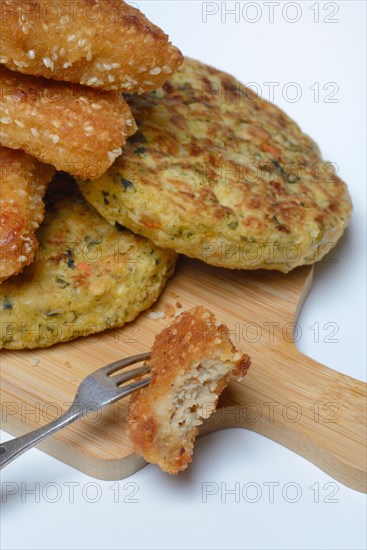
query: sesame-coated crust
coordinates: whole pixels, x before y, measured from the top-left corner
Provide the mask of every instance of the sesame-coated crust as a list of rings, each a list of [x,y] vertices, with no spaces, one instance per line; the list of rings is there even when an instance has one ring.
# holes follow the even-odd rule
[[[126,139],[136,131],[136,126],[127,103],[118,92],[104,92],[73,84],[63,83],[25,75],[11,71],[3,65],[0,68],[0,119],[1,123],[0,140],[2,145],[15,149],[22,149],[39,160],[83,179],[95,177],[104,173],[122,151]]]
[[[182,64],[182,56],[178,49],[172,45],[162,30],[150,22],[140,11],[120,0],[60,0],[51,3],[47,0],[0,0],[1,11],[0,18],[0,62],[5,64],[10,69],[24,73],[62,81],[72,82],[107,90],[122,90],[127,93],[144,92],[158,88]]]
[[[25,266],[32,263],[38,243],[35,233],[44,217],[44,207],[43,198],[47,186],[56,170],[50,166],[42,164],[22,151],[11,150],[0,146],[0,282],[22,271]]]
[[[225,365],[224,373],[216,381],[210,392],[214,395],[212,412],[216,407],[219,396],[231,379],[243,378],[250,365],[249,357],[237,352],[230,340],[228,328],[224,325],[217,323],[214,314],[202,306],[197,307],[182,314],[156,337],[148,363],[151,367],[151,382],[147,387],[132,395],[130,399],[128,422],[129,434],[136,452],[141,455],[149,462],[156,463],[164,470],[174,475],[186,468],[192,459],[194,442],[199,432],[198,425],[202,423],[199,418],[206,417],[205,412],[209,402],[201,403],[193,397],[203,386],[202,381],[195,379],[197,365],[206,372],[204,377],[210,382],[212,366],[205,367],[205,362],[221,363]],[[179,436],[174,424],[180,395],[185,384],[190,379],[186,396],[187,415],[181,419],[180,425],[187,424]],[[195,426],[190,424],[189,413],[193,408],[197,408],[198,421]],[[186,403],[179,403],[180,408]]]

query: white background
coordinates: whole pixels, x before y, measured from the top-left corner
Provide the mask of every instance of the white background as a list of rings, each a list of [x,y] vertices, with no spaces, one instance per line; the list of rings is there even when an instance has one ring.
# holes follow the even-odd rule
[[[34,449],[2,471],[2,508],[1,547],[5,549],[78,549],[153,548],[346,549],[361,549],[366,547],[365,496],[336,482],[313,465],[277,444],[247,430],[229,430],[205,436],[197,442],[194,463],[180,477],[171,477],[151,465],[127,479],[116,483],[95,481]],[[335,256],[336,262],[317,265],[313,288],[299,319],[302,331],[299,347],[304,353],[337,370],[364,380],[365,358],[365,189],[366,185],[365,158],[366,87],[365,70],[366,2],[286,2],[274,3],[274,22],[266,2],[241,2],[239,6],[249,5],[238,21],[224,10],[234,7],[234,2],[212,2],[210,8],[214,13],[203,23],[203,2],[167,1],[137,1],[143,12],[166,31],[185,54],[230,72],[245,83],[257,83],[264,97],[269,100],[269,82],[278,82],[272,99],[301,125],[319,144],[325,158],[338,164],[340,175],[349,185],[354,205],[352,222]],[[337,343],[324,342],[328,332],[323,328],[328,321],[338,325]],[[219,491],[203,502],[203,484],[210,482]],[[239,484],[241,497],[238,503],[233,495],[221,493],[221,482],[229,490]],[[303,93],[299,101],[288,101],[296,91],[286,86],[295,81]],[[309,328],[319,323],[320,338]],[[319,84],[319,99],[309,88]],[[276,483],[272,499],[268,483]],[[5,493],[13,482],[13,497]],[[33,488],[37,494],[26,493]],[[327,95],[337,90],[333,98]],[[71,483],[75,483],[72,497]]]

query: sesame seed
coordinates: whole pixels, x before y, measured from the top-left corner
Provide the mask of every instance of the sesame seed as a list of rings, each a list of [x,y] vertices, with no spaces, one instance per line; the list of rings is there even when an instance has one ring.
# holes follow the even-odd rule
[[[40,135],[37,129],[33,128],[31,128],[31,132],[33,136],[37,138],[37,137],[41,136]]]
[[[21,61],[15,60],[13,61],[16,66],[21,68],[30,66],[28,64],[28,63]]]
[[[64,15],[64,16],[61,17],[60,20],[59,19],[61,25],[63,25],[69,23],[69,17]]]
[[[52,138],[53,143],[56,144],[60,142],[60,139],[58,135],[56,134],[50,134],[50,138]]]
[[[67,40],[70,42],[74,40],[76,36],[75,34],[72,34],[67,36]]]
[[[111,74],[109,74],[108,76],[108,80],[111,84],[112,83],[115,81],[115,77]]]
[[[18,262],[21,263],[22,263],[27,261],[27,257],[23,255],[22,255],[18,257]]]
[[[46,68],[48,68],[52,70],[54,69],[54,64],[52,60],[48,57],[44,57],[43,60],[43,64],[44,64]]]
[[[165,316],[164,312],[159,311],[157,312],[153,312],[149,313],[149,318],[153,320],[164,319],[165,317]]]
[[[114,162],[116,158],[122,154],[122,149],[120,148],[108,152],[108,157],[110,161],[110,162]]]
[[[163,66],[162,71],[165,74],[171,74],[172,72],[171,68],[167,66]]]
[[[1,123],[4,124],[9,124],[11,123],[11,119],[7,117],[2,117],[0,120]]]
[[[25,34],[29,34],[30,28],[31,30],[31,26],[30,22],[26,22],[23,26],[22,24],[22,32]]]
[[[66,69],[72,66],[72,64],[73,63],[67,62],[63,64],[63,68]]]
[[[133,126],[133,120],[131,119],[127,119],[126,121],[126,125],[129,126]]]
[[[28,57],[31,59],[35,59],[35,51],[33,50],[29,50],[28,53]]]
[[[87,61],[91,61],[93,57],[92,52],[90,51],[88,51],[86,58]]]
[[[120,63],[112,63],[112,69],[118,69],[122,66],[121,65]]]
[[[65,49],[63,48],[61,48],[59,52],[59,54],[62,58],[65,54]]]
[[[161,68],[159,67],[155,67],[157,68],[152,69],[149,74],[153,75],[151,76],[159,75],[161,72]]]
[[[96,103],[94,103],[91,105],[94,110],[98,110],[102,109],[102,106]]]
[[[18,120],[15,120],[15,123],[18,127],[23,128],[25,127],[25,125],[22,121]]]
[[[147,67],[145,66],[141,66],[140,68],[139,66],[138,72],[145,72],[147,71]]]
[[[8,57],[2,56],[0,56],[0,63],[7,63],[9,61]]]
[[[86,85],[90,85],[89,86],[96,83],[98,79],[96,78],[98,77],[94,77],[90,78],[88,81],[87,79]]]

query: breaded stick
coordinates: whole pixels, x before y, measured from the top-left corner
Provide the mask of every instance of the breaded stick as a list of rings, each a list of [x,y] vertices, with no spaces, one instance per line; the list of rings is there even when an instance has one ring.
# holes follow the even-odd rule
[[[47,186],[56,170],[50,166],[42,164],[22,151],[11,150],[0,146],[0,282],[22,271],[25,266],[31,264],[38,244],[34,233],[44,218],[44,207],[43,198]]]
[[[39,160],[52,165],[61,170],[84,179],[95,177],[104,173],[121,153],[126,139],[136,131],[136,126],[128,106],[120,94],[113,92],[103,92],[73,84],[57,82],[13,72],[0,65],[0,119],[1,123],[0,140],[2,145],[16,149],[22,149]]]
[[[128,93],[142,93],[159,88],[170,75],[181,65],[183,58],[179,50],[171,44],[162,30],[154,25],[138,10],[119,0],[60,0],[51,3],[47,0],[1,0],[0,34],[1,32],[0,62],[5,64],[8,68],[28,74],[86,85],[107,90],[122,90]]]
[[[194,443],[199,431],[198,426],[215,410],[220,393],[224,390],[231,378],[239,378],[245,375],[250,365],[249,357],[236,351],[229,338],[229,332],[226,326],[217,324],[214,314],[200,306],[180,315],[178,319],[156,337],[149,362],[152,368],[150,385],[131,396],[128,420],[129,433],[136,452],[144,457],[148,462],[156,463],[165,471],[174,475],[185,469],[192,458]]]

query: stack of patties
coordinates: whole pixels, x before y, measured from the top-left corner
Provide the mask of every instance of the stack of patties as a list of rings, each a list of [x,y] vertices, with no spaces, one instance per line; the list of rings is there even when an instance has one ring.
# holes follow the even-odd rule
[[[349,221],[352,206],[347,188],[335,172],[333,164],[322,160],[318,146],[285,114],[228,75],[190,58],[183,63],[181,53],[168,42],[167,36],[138,11],[119,0],[61,0],[50,7],[48,0],[2,0],[0,68],[1,106],[1,281],[1,304],[2,324],[1,347],[12,349],[44,347],[114,327],[121,327],[155,302],[174,270],[178,253],[224,268],[278,270],[284,272],[320,259],[337,243]],[[128,424],[134,450],[172,474],[183,470],[191,460],[195,438],[204,419],[215,410],[219,396],[230,380],[245,375],[251,361],[230,343],[228,330],[217,322],[212,313],[201,307],[185,313],[157,337],[151,356],[152,383],[132,398]],[[205,340],[203,329],[209,323],[217,328]],[[57,168],[58,172],[46,195],[46,218],[42,199]]]
[[[79,0],[75,3],[64,0],[51,4],[46,0],[1,0],[0,39],[0,198],[1,202],[0,233],[1,258],[0,281],[8,280],[2,286],[2,346],[14,348],[40,347],[124,324],[156,300],[174,268],[176,253],[159,248],[118,225],[113,227],[85,202],[76,187],[65,174],[59,176],[48,192],[46,218],[36,236],[36,232],[44,217],[44,195],[56,169],[82,179],[100,177],[121,153],[127,138],[136,132],[137,126],[122,93],[144,93],[159,87],[182,64],[182,54],[169,41],[163,31],[151,23],[136,9],[119,0]],[[35,333],[29,329],[32,325],[40,328]]]
[[[120,154],[126,139],[136,131],[136,126],[128,106],[121,93],[142,93],[159,88],[182,63],[182,55],[169,41],[164,32],[151,23],[136,9],[119,0],[80,0],[71,4],[69,0],[60,0],[52,5],[46,0],[27,2],[20,0],[1,0],[0,44],[1,128],[1,145],[15,149],[22,149],[39,160],[82,179],[101,176]]]
[[[18,187],[22,185],[22,203],[12,196],[11,169],[3,170],[3,186],[7,206],[2,220],[3,238],[2,279],[31,262],[35,246],[34,231],[42,219],[41,198],[51,165],[76,177],[80,192],[74,184],[58,183],[57,190],[49,194],[47,217],[38,233],[40,243],[39,258],[21,274],[2,285],[2,345],[9,348],[40,347],[124,324],[155,301],[173,270],[177,252],[228,269],[274,269],[284,272],[321,259],[336,243],[350,220],[351,204],[347,187],[335,172],[333,164],[323,161],[317,146],[282,110],[257,96],[231,76],[190,58],[175,72],[182,60],[180,52],[169,43],[167,37],[134,9],[119,1],[83,0],[75,4],[76,13],[63,13],[69,3],[60,2],[59,17],[49,23],[42,22],[42,8],[48,1],[32,2],[33,9],[21,14],[22,1],[3,0],[2,37],[2,87],[11,91],[2,94],[2,146],[21,148],[45,164],[32,166],[22,180],[16,168]],[[96,10],[93,24],[82,12],[93,5]],[[32,184],[32,170],[42,174],[36,185]],[[37,331],[22,330],[23,325],[37,326]],[[3,159],[12,158],[7,150],[2,151]],[[55,81],[46,78],[67,80],[73,84]],[[5,231],[11,222],[15,228]]]

